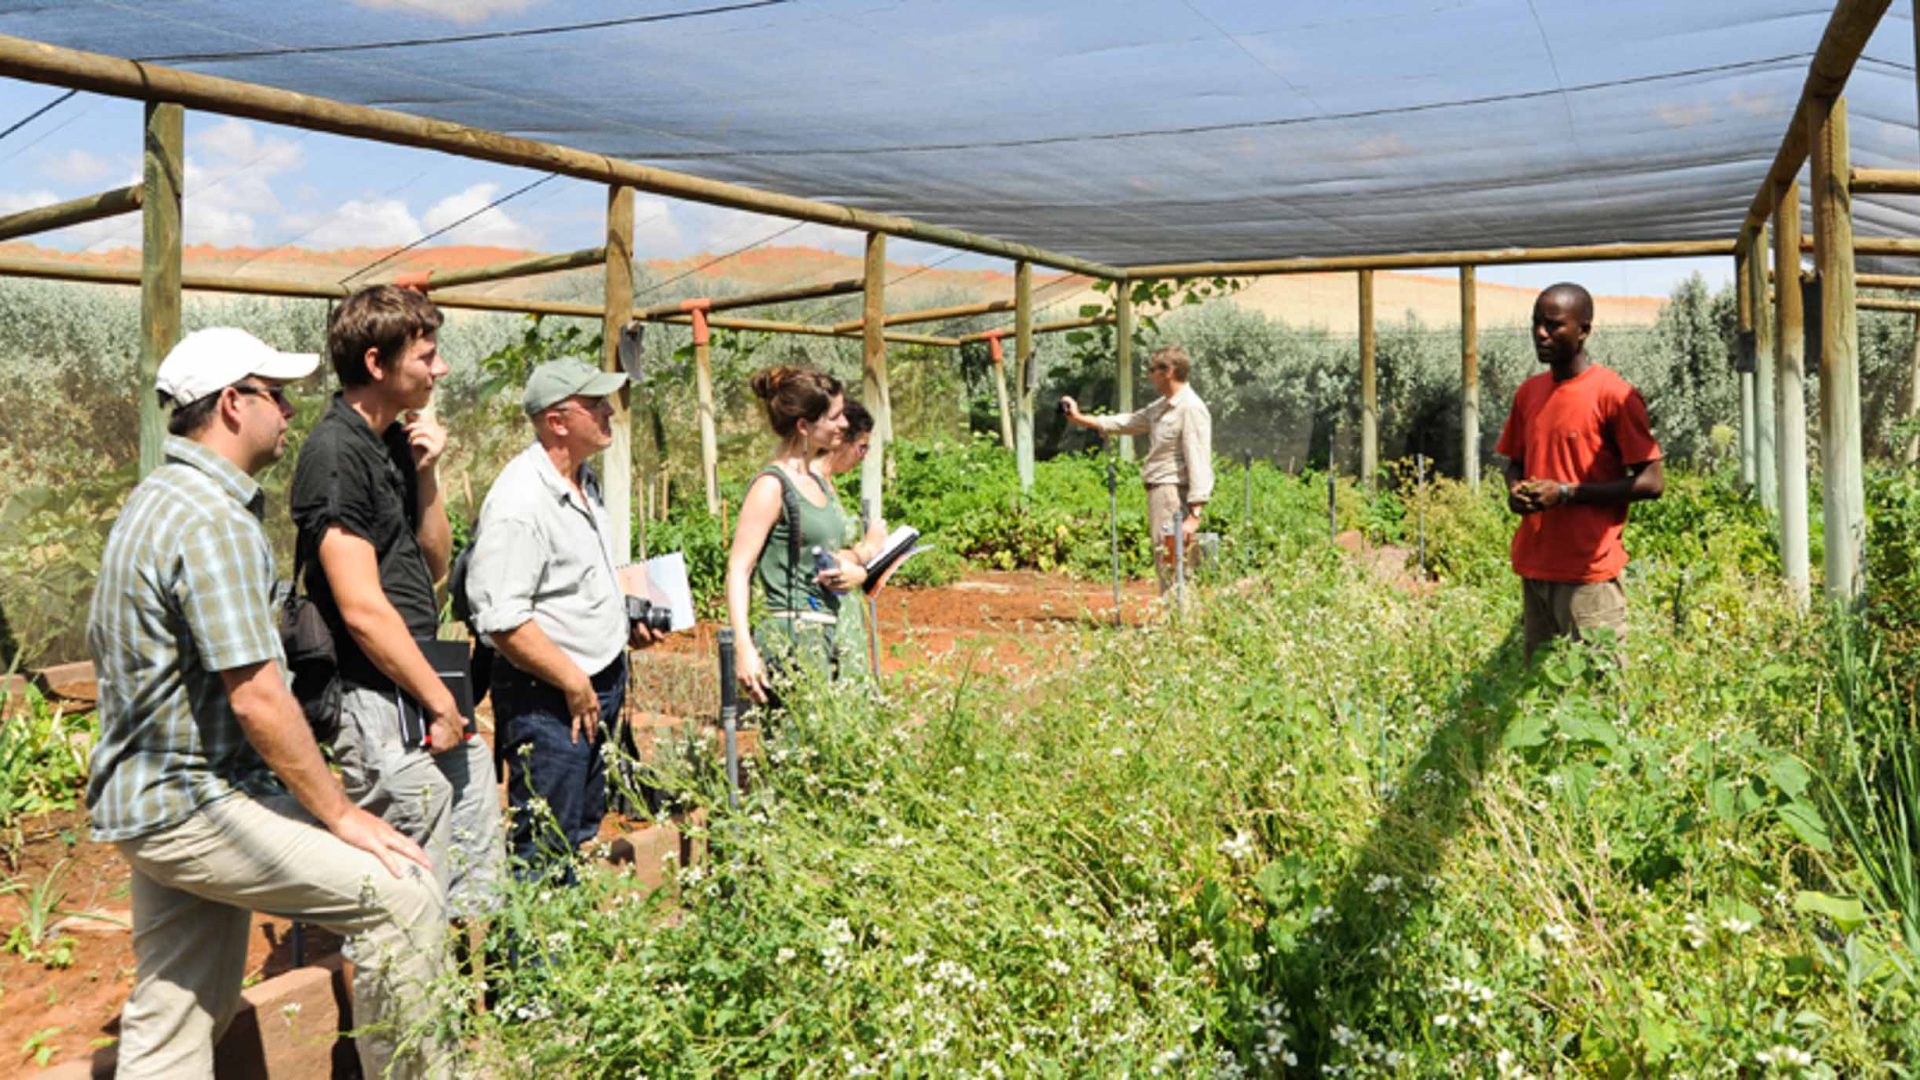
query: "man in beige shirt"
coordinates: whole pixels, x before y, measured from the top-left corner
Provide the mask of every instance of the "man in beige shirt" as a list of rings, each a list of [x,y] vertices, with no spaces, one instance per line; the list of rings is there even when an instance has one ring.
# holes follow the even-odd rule
[[[1160,348],[1151,355],[1147,373],[1160,397],[1142,409],[1126,414],[1095,417],[1082,414],[1073,397],[1062,397],[1061,404],[1068,421],[1106,436],[1149,434],[1149,447],[1140,469],[1147,490],[1150,529],[1157,555],[1156,572],[1162,594],[1171,587],[1174,569],[1164,539],[1177,520],[1182,546],[1190,545],[1199,528],[1201,510],[1210,497],[1214,482],[1211,448],[1211,418],[1208,409],[1188,384],[1192,360],[1178,345]]]

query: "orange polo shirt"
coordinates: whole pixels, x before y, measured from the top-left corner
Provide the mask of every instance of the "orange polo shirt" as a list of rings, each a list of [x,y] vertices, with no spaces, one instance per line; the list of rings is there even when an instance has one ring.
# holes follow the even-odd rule
[[[1596,364],[1566,382],[1556,382],[1550,370],[1529,378],[1518,389],[1495,453],[1520,463],[1522,478],[1586,484],[1625,478],[1626,468],[1661,459],[1662,453],[1651,433],[1646,407],[1640,393],[1614,371]],[[1627,505],[1603,506],[1581,504],[1559,506],[1521,518],[1511,545],[1511,565],[1521,577],[1540,581],[1588,583],[1612,580],[1624,569],[1628,558],[1621,539],[1628,512]]]

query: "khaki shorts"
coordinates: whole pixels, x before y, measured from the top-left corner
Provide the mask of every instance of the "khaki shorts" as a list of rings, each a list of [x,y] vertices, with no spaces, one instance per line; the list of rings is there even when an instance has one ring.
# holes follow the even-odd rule
[[[1523,626],[1526,655],[1530,660],[1537,650],[1556,639],[1583,640],[1583,634],[1602,628],[1613,631],[1617,639],[1623,639],[1626,632],[1627,598],[1618,578],[1606,581],[1593,583],[1553,582],[1523,579]]]

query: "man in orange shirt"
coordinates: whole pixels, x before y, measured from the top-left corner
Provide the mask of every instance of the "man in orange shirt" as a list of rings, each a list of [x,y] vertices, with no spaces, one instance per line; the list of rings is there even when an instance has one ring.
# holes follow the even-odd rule
[[[1563,282],[1540,292],[1533,309],[1532,335],[1537,357],[1549,370],[1525,380],[1518,390],[1495,452],[1507,458],[1508,507],[1521,516],[1511,547],[1511,565],[1523,581],[1525,646],[1528,657],[1556,637],[1577,640],[1597,628],[1624,634],[1627,602],[1619,578],[1628,558],[1621,539],[1630,502],[1659,498],[1664,488],[1660,449],[1650,430],[1646,406],[1639,392],[1616,373],[1589,360],[1584,347],[1591,328],[1593,301],[1585,287]]]

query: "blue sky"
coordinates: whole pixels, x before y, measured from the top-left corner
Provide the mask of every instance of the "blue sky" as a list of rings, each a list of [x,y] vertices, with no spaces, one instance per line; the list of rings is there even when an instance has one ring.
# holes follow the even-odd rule
[[[502,195],[542,179],[539,173],[432,153],[188,111],[185,242],[221,246],[330,248],[404,244],[464,217]],[[121,99],[79,93],[0,140],[0,213],[8,213],[132,182],[138,178],[141,106]],[[643,195],[637,199],[635,250],[643,259],[728,251],[760,241],[779,246],[805,245],[852,253],[861,249],[859,233]],[[555,252],[593,246],[600,240],[604,188],[558,176],[447,232],[434,243],[490,244]],[[1485,281],[1537,286],[1571,278],[1602,294],[1665,295],[1684,277],[1699,271],[1716,287],[1731,279],[1731,259],[1681,260],[1482,268]],[[33,237],[41,245],[73,251],[101,251],[139,245],[139,217],[132,215]],[[0,78],[0,131],[61,96],[57,88]],[[942,262],[950,268],[1006,267],[1005,261],[895,240],[888,251],[893,263]]]

